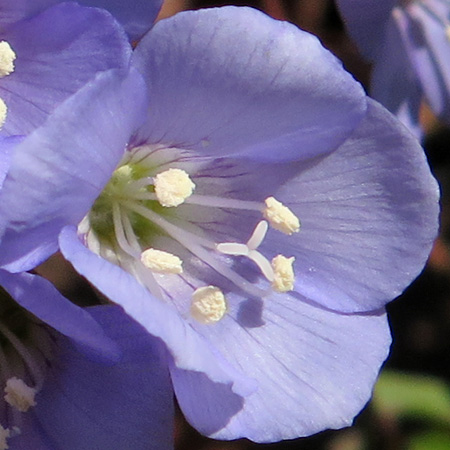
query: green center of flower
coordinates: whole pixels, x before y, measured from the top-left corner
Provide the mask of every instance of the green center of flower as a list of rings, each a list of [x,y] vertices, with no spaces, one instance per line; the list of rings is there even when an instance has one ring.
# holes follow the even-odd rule
[[[247,295],[262,297],[269,293],[251,283],[233,268],[223,257],[245,257],[251,260],[270,283],[272,289],[278,292],[292,291],[294,283],[293,259],[280,255],[269,261],[258,249],[265,237],[270,224],[272,228],[288,235],[298,232],[300,227],[299,220],[292,211],[273,197],[268,197],[264,202],[248,201],[225,197],[195,194],[197,184],[202,184],[202,177],[196,178],[195,173],[191,176],[184,169],[193,165],[183,164],[183,158],[173,158],[173,163],[156,159],[155,154],[176,155],[179,149],[163,148],[148,145],[128,150],[109,182],[95,202],[91,210],[79,226],[79,233],[83,235],[87,246],[93,251],[128,271],[157,298],[164,299],[165,295],[161,287],[162,277],[182,276],[185,269],[182,258],[162,246],[160,242],[175,242],[175,249],[181,245],[190,254],[227,279]],[[197,208],[205,208],[259,212],[263,216],[246,242],[217,242],[209,237],[189,217],[195,217]],[[189,314],[199,322],[212,323],[221,319],[227,311],[227,303],[223,292],[216,286],[210,286],[205,278],[206,285],[193,289]]]

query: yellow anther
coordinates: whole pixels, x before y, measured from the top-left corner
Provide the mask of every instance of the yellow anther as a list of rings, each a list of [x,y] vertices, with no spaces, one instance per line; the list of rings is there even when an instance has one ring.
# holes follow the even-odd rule
[[[182,260],[177,256],[167,252],[151,248],[144,251],[141,255],[141,262],[148,268],[153,271],[158,273],[169,274],[180,274],[183,272],[182,265]]]
[[[4,397],[5,401],[15,408],[21,412],[27,412],[31,407],[36,405],[35,398],[37,391],[33,388],[29,386],[22,380],[16,377],[12,377],[7,380],[6,385],[4,391],[6,395]]]
[[[161,205],[165,207],[175,207],[183,203],[186,199],[192,195],[195,185],[185,171],[180,169],[169,169],[161,173],[156,176],[154,181],[155,193]]]
[[[206,286],[197,289],[192,295],[191,314],[197,321],[206,324],[217,322],[223,318],[227,310],[227,306],[225,297],[222,291],[218,288],[214,286]]]
[[[266,207],[263,212],[264,216],[269,222],[272,227],[286,234],[290,235],[295,232],[298,232],[300,228],[300,224],[299,220],[295,214],[287,207],[273,197],[268,197],[265,201]]]
[[[6,120],[7,114],[7,107],[4,101],[0,98],[0,128],[3,126]]]
[[[14,62],[16,58],[16,54],[15,53],[10,46],[8,42],[4,41],[0,41],[0,79],[8,75],[14,71]]]
[[[285,292],[293,290],[294,284],[294,277],[293,264],[295,260],[295,257],[288,258],[282,255],[278,255],[272,259],[271,263],[274,273],[274,278],[272,283],[272,287],[275,291],[280,292]]]
[[[7,440],[10,436],[10,431],[7,427],[6,429],[1,426],[0,424],[0,450],[5,450],[9,449],[9,444],[8,446]]]

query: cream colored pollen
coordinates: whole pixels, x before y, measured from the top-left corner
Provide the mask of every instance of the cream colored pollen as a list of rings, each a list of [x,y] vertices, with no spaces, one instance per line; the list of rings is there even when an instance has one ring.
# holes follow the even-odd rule
[[[180,274],[183,272],[182,265],[182,260],[178,257],[168,252],[163,251],[151,248],[150,248],[141,253],[141,262],[148,268],[153,271],[158,273],[169,274]]]
[[[27,412],[31,407],[36,405],[35,398],[37,391],[33,388],[29,386],[22,380],[16,377],[12,377],[7,380],[5,389],[4,390],[5,394],[4,398],[10,405],[14,407],[21,412]]]
[[[265,201],[266,207],[263,212],[264,217],[267,219],[272,227],[288,235],[298,232],[300,228],[300,224],[299,220],[295,214],[287,207],[273,197],[268,197]]]
[[[272,259],[271,263],[274,273],[274,279],[272,284],[272,288],[278,292],[285,292],[293,290],[295,276],[294,278],[293,264],[295,260],[295,257],[288,258],[282,255],[278,255]]]
[[[16,55],[7,41],[0,41],[0,79],[10,74],[14,71],[14,62],[16,58]]]
[[[206,324],[217,322],[223,318],[227,310],[227,306],[225,297],[222,291],[218,287],[212,286],[206,286],[197,289],[192,295],[191,314],[197,321]]]
[[[445,32],[447,40],[449,40],[450,42],[450,25],[447,25],[445,28]]]
[[[9,449],[9,445],[7,444],[7,440],[10,436],[10,431],[7,427],[6,429],[1,426],[0,424],[0,450],[5,450]]]
[[[192,195],[195,185],[192,181],[189,176],[184,170],[171,168],[157,175],[154,180],[155,193],[161,205],[165,207],[175,207],[183,203],[186,199]]]
[[[0,128],[3,126],[6,120],[7,114],[7,107],[4,101],[0,98]]]

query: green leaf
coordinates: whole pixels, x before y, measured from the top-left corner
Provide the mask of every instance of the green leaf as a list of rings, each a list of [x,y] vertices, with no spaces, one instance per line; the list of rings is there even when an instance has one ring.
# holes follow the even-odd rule
[[[411,437],[407,450],[450,450],[450,434],[436,431],[431,431],[420,434]]]
[[[439,425],[450,426],[450,389],[446,383],[439,379],[427,376],[415,375],[392,371],[384,371],[380,376],[375,389],[372,405],[377,413],[383,415],[388,415],[400,418],[408,418],[421,419]]]

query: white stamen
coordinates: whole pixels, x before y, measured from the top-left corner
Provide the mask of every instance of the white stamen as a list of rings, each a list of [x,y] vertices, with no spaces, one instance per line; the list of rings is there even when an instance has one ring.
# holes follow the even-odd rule
[[[288,258],[282,255],[278,255],[272,259],[272,265],[274,276],[272,287],[275,291],[280,292],[285,292],[293,290],[295,277],[294,276],[293,265],[295,258],[294,257]]]
[[[185,171],[180,169],[169,169],[157,175],[154,180],[155,192],[159,202],[163,207],[175,207],[183,203],[188,197],[192,195],[195,185]]]
[[[139,258],[140,254],[140,251],[137,251],[131,246],[126,237],[122,221],[122,215],[120,207],[118,203],[113,203],[112,207],[113,211],[113,218],[114,228],[116,239],[121,249],[126,253],[135,258]]]
[[[298,232],[300,228],[300,224],[299,220],[295,214],[287,207],[273,197],[268,197],[265,201],[266,207],[263,212],[264,216],[270,223],[272,227],[286,234],[290,235],[295,232]]]
[[[0,79],[10,74],[14,71],[14,62],[16,58],[16,55],[7,41],[0,41]]]
[[[9,444],[8,446],[7,440],[10,436],[10,431],[7,427],[6,429],[1,426],[0,424],[0,450],[5,450],[9,449]]]
[[[21,412],[27,412],[31,407],[36,405],[35,398],[37,391],[36,389],[29,386],[22,380],[16,377],[12,377],[7,380],[5,389],[4,390],[6,395],[4,397],[5,401],[15,408]]]
[[[227,306],[225,297],[222,291],[218,288],[214,286],[206,286],[197,289],[192,295],[191,314],[197,321],[206,324],[217,322],[223,318],[227,310]]]
[[[6,120],[7,114],[8,109],[4,101],[0,97],[0,128],[3,126]]]
[[[243,210],[257,211],[261,211],[262,207],[262,203],[254,201],[239,200],[231,198],[222,197],[205,195],[194,194],[186,200],[186,203],[209,207],[220,208],[225,208]]]
[[[183,272],[182,265],[182,260],[177,256],[167,252],[150,248],[141,253],[141,260],[144,265],[151,270],[158,273],[169,274],[179,274]]]

